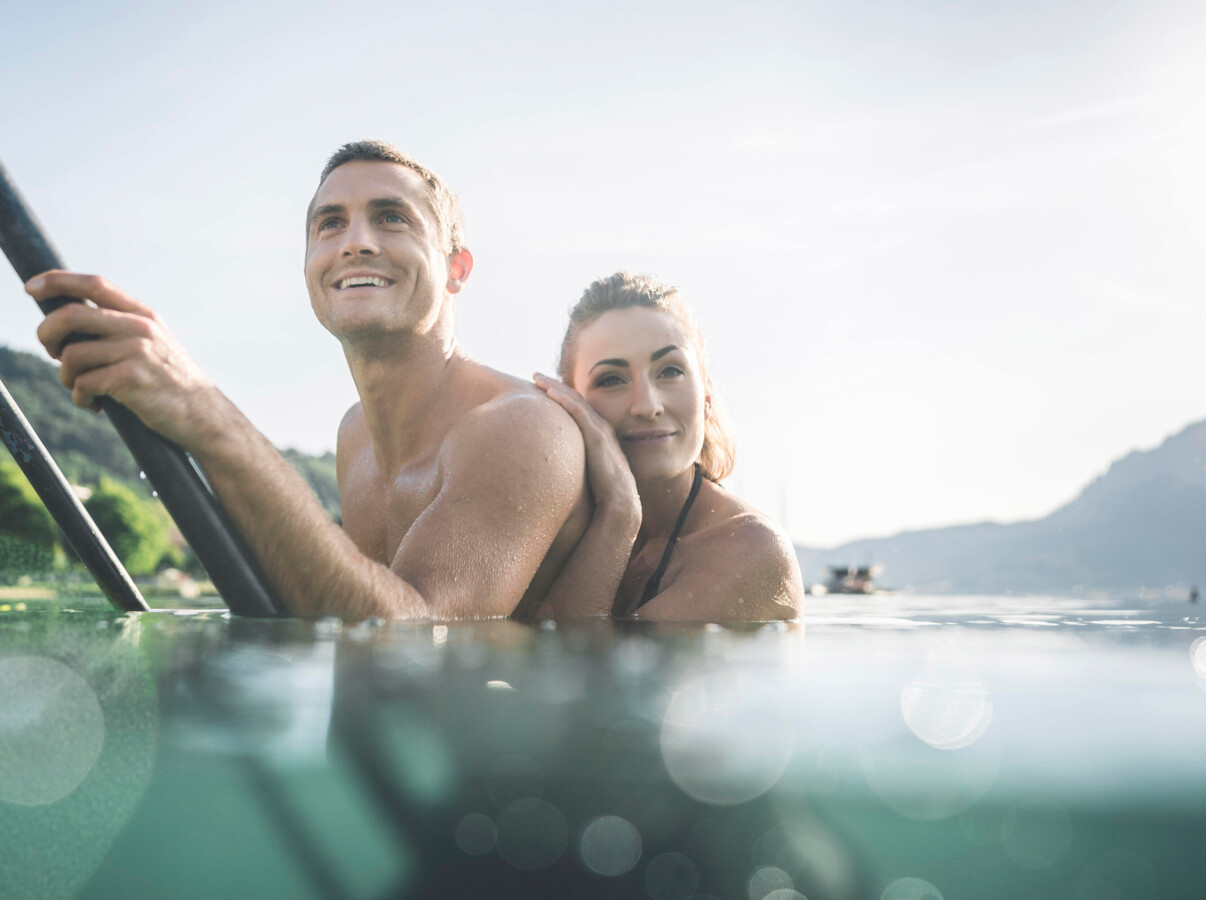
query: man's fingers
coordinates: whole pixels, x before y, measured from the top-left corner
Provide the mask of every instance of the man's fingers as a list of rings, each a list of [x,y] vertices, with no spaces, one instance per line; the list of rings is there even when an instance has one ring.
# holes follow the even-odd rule
[[[552,399],[564,408],[569,413],[584,432],[598,428],[600,420],[598,416],[580,395],[560,383],[556,382],[546,385],[541,385],[548,395]]]
[[[106,369],[97,369],[89,372],[75,379],[71,386],[73,403],[78,406],[96,412],[100,411],[100,398],[107,394],[108,374]]]
[[[72,344],[63,348],[60,357],[60,379],[64,386],[74,391],[77,380],[85,373],[109,366],[136,355],[143,349],[139,337],[116,341],[86,341]]]
[[[575,421],[583,435],[585,445],[588,455],[595,460],[595,465],[612,450],[617,454],[622,454],[613,427],[595,411],[577,391],[560,381],[556,381],[538,374],[534,378],[534,383],[546,392],[548,396],[564,408]]]
[[[25,290],[39,302],[58,297],[68,297],[80,300],[90,300],[99,307],[142,315],[153,315],[150,309],[117,288],[101,276],[56,270],[51,270],[37,276],[26,283]]]
[[[571,395],[561,391],[549,390],[549,396],[569,413],[582,433],[585,447],[588,457],[588,466],[594,466],[613,449],[617,453],[621,453],[613,428],[604,420],[575,392]]]
[[[37,334],[39,340],[53,358],[60,358],[64,350],[64,343],[71,335],[89,335],[95,337],[128,337],[147,338],[151,336],[155,322],[142,315],[87,306],[81,303],[70,303],[51,313],[38,325]]]

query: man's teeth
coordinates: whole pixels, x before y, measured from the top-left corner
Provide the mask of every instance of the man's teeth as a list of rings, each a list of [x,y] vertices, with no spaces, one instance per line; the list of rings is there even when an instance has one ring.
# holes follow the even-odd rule
[[[339,284],[339,289],[361,286],[373,286],[382,287],[387,286],[388,282],[384,279],[376,277],[361,276],[344,279]]]

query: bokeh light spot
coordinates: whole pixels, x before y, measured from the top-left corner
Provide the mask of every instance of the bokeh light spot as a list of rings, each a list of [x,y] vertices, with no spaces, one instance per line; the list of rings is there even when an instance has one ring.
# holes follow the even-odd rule
[[[980,685],[937,685],[914,682],[903,689],[901,697],[901,708],[906,724],[919,738],[937,749],[950,750],[966,747],[978,740],[987,730],[992,718],[993,705],[986,689]]]
[[[64,664],[45,657],[21,656],[0,660],[0,800],[30,806],[54,803],[78,787],[96,764],[105,740],[105,722],[96,694],[83,678]]]
[[[541,869],[553,864],[564,852],[568,844],[568,826],[560,811],[550,803],[532,798],[524,798],[513,802],[500,814],[497,825],[497,847],[500,857],[517,868],[528,870]]]
[[[906,877],[895,880],[887,886],[881,895],[880,900],[944,900],[942,893],[932,884],[924,879],[913,877]]]
[[[1192,665],[1198,678],[1206,682],[1206,635],[1196,639],[1192,644],[1190,650],[1190,657]]]
[[[479,813],[465,815],[458,823],[455,830],[455,839],[458,846],[465,853],[476,856],[483,855],[490,852],[495,847],[497,838],[497,830],[493,821],[486,815]]]
[[[993,706],[989,693],[977,676],[966,651],[955,641],[950,641],[928,652],[920,670],[910,684],[906,685],[901,694],[901,709],[906,724],[918,738],[937,749],[950,750],[967,747],[983,736],[991,723]]]
[[[630,822],[620,817],[608,815],[597,818],[588,824],[581,837],[580,848],[583,862],[592,871],[598,874],[611,877],[622,875],[631,870],[639,861],[642,851],[642,843],[638,829]]]
[[[684,792],[701,801],[721,805],[744,803],[766,792],[779,780],[791,759],[795,740],[778,697],[771,697],[744,679],[707,677],[689,683],[676,691],[663,719],[660,735],[660,748],[668,773]]]
[[[792,878],[785,870],[772,866],[765,866],[756,870],[750,879],[748,885],[749,900],[765,900],[771,894],[787,889],[794,893],[794,887]]]
[[[655,857],[646,869],[645,878],[646,889],[652,900],[686,900],[694,894],[699,884],[699,876],[695,865],[684,855],[672,852],[667,852]]]

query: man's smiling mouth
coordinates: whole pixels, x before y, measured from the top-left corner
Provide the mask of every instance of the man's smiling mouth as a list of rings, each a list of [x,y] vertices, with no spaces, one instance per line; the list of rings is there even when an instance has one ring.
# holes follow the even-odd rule
[[[335,286],[337,290],[343,290],[356,287],[386,287],[394,283],[387,279],[377,276],[348,276],[336,282]]]

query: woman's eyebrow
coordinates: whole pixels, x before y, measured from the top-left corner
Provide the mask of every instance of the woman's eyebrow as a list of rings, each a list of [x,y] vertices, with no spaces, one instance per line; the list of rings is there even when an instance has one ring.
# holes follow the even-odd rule
[[[595,368],[604,365],[610,365],[619,367],[628,368],[629,364],[626,360],[617,358],[610,358],[600,360],[593,365],[590,370],[592,373]]]
[[[628,368],[629,364],[626,360],[618,358],[609,358],[600,360],[591,367],[591,371],[600,366],[605,365],[610,365],[619,367]],[[654,352],[650,357],[651,361],[655,361],[673,351],[680,349],[677,345],[669,345]]]

